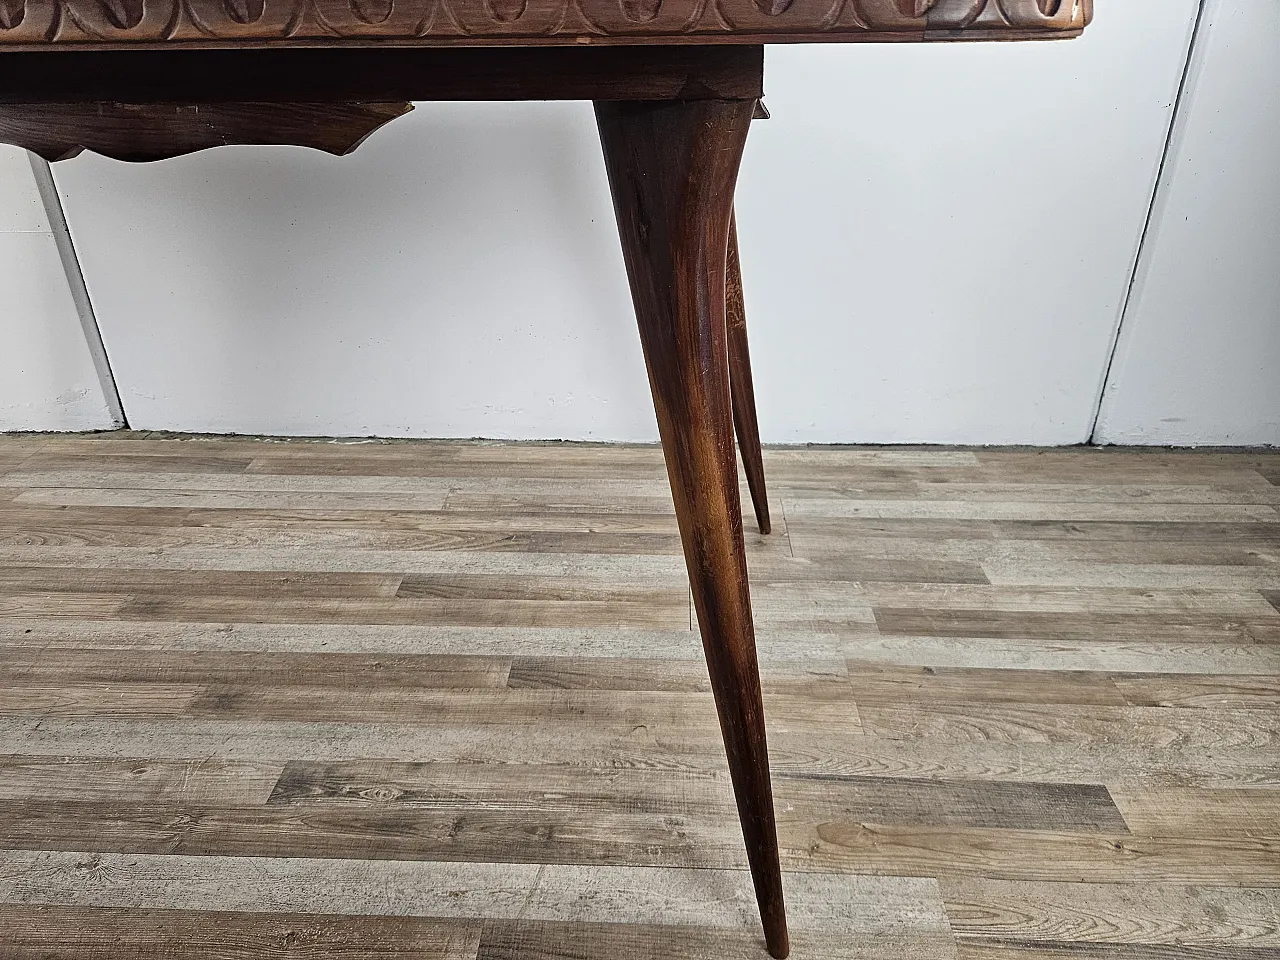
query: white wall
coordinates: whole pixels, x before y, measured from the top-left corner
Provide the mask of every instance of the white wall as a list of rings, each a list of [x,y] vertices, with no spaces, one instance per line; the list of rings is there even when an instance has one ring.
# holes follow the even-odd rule
[[[1116,0],[1099,4],[1096,22],[1078,42],[1041,44],[772,48],[766,84],[775,120],[759,126],[748,149],[740,205],[744,274],[763,437],[779,441],[1074,443],[1086,441],[1162,150],[1196,8],[1196,0]]]
[[[426,104],[373,137],[352,157],[339,159],[297,148],[225,148],[140,168],[88,156],[56,167],[70,223],[131,424],[135,427],[300,434],[646,438],[656,433],[602,166],[588,108],[578,104]]]
[[[3,279],[0,283],[0,431],[110,429],[112,424],[85,340],[51,229],[24,151],[0,145],[0,262],[3,266]]]
[[[295,149],[223,149],[143,168],[86,156],[56,168],[68,217],[132,425],[143,428],[277,433],[652,439],[656,434],[590,109],[585,104],[435,105],[391,125],[344,161]],[[766,82],[774,118],[753,130],[740,186],[740,227],[763,432],[766,441],[1079,442],[1087,437],[1185,56],[1196,0],[1127,0],[1103,4],[1086,38],[1072,43],[773,47],[768,52]]]
[[[1099,441],[1115,443],[1147,442],[1187,444],[1280,444],[1280,177],[1280,3],[1251,0],[1210,0],[1150,231],[1099,421]]]

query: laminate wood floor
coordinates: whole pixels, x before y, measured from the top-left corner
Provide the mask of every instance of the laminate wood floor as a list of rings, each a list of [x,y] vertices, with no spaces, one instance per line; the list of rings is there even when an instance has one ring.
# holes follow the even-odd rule
[[[742,960],[765,957],[661,457],[657,448],[460,443],[288,442],[118,435],[0,438],[0,958],[297,958],[457,960]],[[927,449],[767,450],[775,534],[747,533],[795,958],[961,960],[1263,960],[1280,954],[1280,454]]]

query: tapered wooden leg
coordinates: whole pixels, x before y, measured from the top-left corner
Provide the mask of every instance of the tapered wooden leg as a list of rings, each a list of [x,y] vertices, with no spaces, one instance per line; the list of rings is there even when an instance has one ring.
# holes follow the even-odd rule
[[[775,958],[787,956],[788,942],[745,554],[734,450],[725,319],[726,254],[734,185],[754,101],[597,102],[596,114],[691,584],[768,949]]]
[[[737,242],[736,218],[731,216],[728,241],[726,313],[733,417],[739,447],[760,532],[767,535],[771,529],[749,351],[742,281]]]

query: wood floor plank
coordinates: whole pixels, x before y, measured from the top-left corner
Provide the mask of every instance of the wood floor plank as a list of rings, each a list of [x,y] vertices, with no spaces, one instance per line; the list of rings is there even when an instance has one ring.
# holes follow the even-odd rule
[[[238,570],[122,569],[27,566],[0,566],[0,595],[6,596],[42,592],[64,594],[186,595],[193,598],[213,597],[268,602],[290,599],[340,597],[353,599],[372,598],[395,598],[403,577],[396,574],[290,572]]]
[[[1125,834],[1129,829],[1104,785],[1094,784],[1054,784],[987,781],[927,781],[885,777],[848,777],[822,774],[792,775],[779,778],[775,794],[789,814],[821,822],[832,819],[891,826],[945,826],[1013,830]]]
[[[1040,585],[1048,586],[1069,585],[1081,588],[1099,587],[1144,588],[1166,590],[1189,589],[1267,589],[1280,587],[1280,563],[1225,567],[1220,565],[1174,564],[1095,563],[1070,560],[1032,566],[1020,561],[992,560],[981,565],[990,583],[1017,586]]]
[[[1116,802],[1126,821],[1135,832],[1155,835],[1217,839],[1226,836],[1258,837],[1274,840],[1280,837],[1280,789],[1204,789],[1134,785],[1113,790]]]
[[[758,923],[749,877],[745,871],[698,870],[688,871],[638,867],[607,868],[549,864],[541,871],[536,891],[523,912],[523,918],[587,923],[620,922],[639,924],[671,924],[755,930]],[[784,874],[784,887],[788,900],[790,925],[798,931],[815,930],[823,933],[872,940],[915,928],[949,943],[949,935],[936,881],[928,878],[876,877],[803,872]]]
[[[21,469],[30,459],[33,453],[32,448],[20,446],[18,442],[21,438],[9,434],[0,437],[3,442],[0,446],[0,470],[12,470]]]
[[[134,683],[68,683],[32,685],[22,680],[13,686],[0,681],[0,715],[14,716],[65,717],[92,716],[175,717],[191,714],[203,692],[200,687],[188,684]]]
[[[1068,744],[957,740],[939,743],[927,739],[887,740],[872,736],[849,738],[821,746],[771,734],[771,748],[776,741],[774,769],[782,774],[819,772],[844,776],[898,776],[916,779],[997,780],[1054,783],[1082,783],[1129,784],[1134,782],[1212,787],[1269,786],[1280,784],[1280,761],[1272,748],[1224,747],[1208,755],[1202,747],[1155,747],[1126,744]]]
[[[1280,644],[1280,621],[1266,620],[1251,620],[1245,624],[1246,632],[1255,642],[1269,644]]]
[[[922,518],[983,520],[1128,521],[1210,523],[1278,523],[1280,519],[1274,508],[1265,504],[1242,504],[1013,502],[863,499],[851,498],[828,499],[792,497],[784,500],[784,510],[793,518],[833,517]]]
[[[660,604],[680,603],[685,588],[676,586],[649,586],[625,582],[601,584],[564,577],[515,577],[503,575],[478,575],[410,574],[401,579],[396,596],[403,599],[597,601],[630,600]]]
[[[1180,470],[1221,470],[1233,475],[1255,471],[1261,465],[1275,462],[1278,456],[1269,450],[1251,451],[1220,451],[1208,450],[1190,451],[1162,448],[1137,448],[1101,447],[1095,448],[995,449],[980,448],[974,452],[980,464],[991,464],[1011,473],[1033,473],[1075,468],[1085,468],[1101,474],[1111,469],[1125,475],[1146,465],[1173,467]]]
[[[985,584],[989,582],[980,564],[971,560],[924,559],[901,556],[891,558],[823,555],[815,558],[795,557],[774,552],[766,554],[748,554],[749,571],[754,580],[775,583],[804,582],[848,582],[871,581],[879,582]]]
[[[468,552],[366,551],[275,549],[228,550],[185,549],[161,552],[132,548],[108,549],[95,548],[14,546],[0,550],[0,564],[10,567],[155,570],[263,573],[267,571],[364,574],[505,576],[510,577],[561,577],[607,585],[621,580],[677,586],[686,579],[680,558],[661,556],[582,555]]]
[[[1215,943],[1196,945],[1181,943],[1165,945],[1136,944],[1086,943],[1078,941],[1035,941],[989,938],[973,938],[962,936],[957,938],[957,960],[1274,960],[1277,952],[1271,947],[1254,948]]]
[[[0,514],[0,524],[7,529],[35,528],[52,525],[75,529],[99,526],[107,528],[144,533],[151,527],[179,527],[187,522],[192,512],[184,508],[161,508],[129,507],[111,508],[32,506],[8,503]]]
[[[789,518],[789,530],[793,530],[798,544],[804,544],[820,533],[819,545],[841,540],[896,539],[943,543],[950,541],[982,542],[991,540],[1098,544],[1185,543],[1216,545],[1250,543],[1274,544],[1280,533],[1269,520],[1236,522],[1184,522],[1126,519],[1085,521],[1049,520],[983,520],[900,517],[832,517],[810,518],[795,516]]]
[[[1274,621],[1279,613],[1253,589],[1227,590],[1124,588],[1093,587],[1086,590],[1060,586],[1025,586],[1003,585],[864,583],[862,588],[867,602],[877,608],[906,608],[945,609],[948,615],[960,611],[1119,614],[1206,616],[1212,614]]]
[[[371,653],[393,655],[574,658],[685,661],[706,670],[700,640],[687,621],[671,628],[632,626],[548,626],[526,627],[455,624],[431,625],[418,624],[244,623],[138,621],[122,619],[111,622],[14,618],[0,621],[0,644],[107,650],[151,648],[237,652]],[[805,663],[814,662],[819,672],[844,661],[850,639],[864,640],[874,629],[874,624],[854,623],[838,634],[765,626],[757,630],[757,648],[760,662],[784,677],[801,675]]]
[[[955,702],[1059,704],[1133,705],[1123,694],[1115,677],[1101,672],[1083,670],[1001,669],[969,667],[904,666],[851,659],[847,664],[849,693],[857,703],[896,704],[908,702]]]
[[[482,930],[478,923],[397,917],[361,917],[318,914],[276,914],[42,905],[0,905],[0,927],[6,931],[5,957],[14,960],[251,960],[475,960]]]
[[[583,530],[518,531],[489,520],[489,529],[464,521],[450,523],[422,518],[415,528],[387,529],[371,523],[364,525],[339,521],[299,519],[293,522],[271,522],[255,525],[232,522],[202,524],[129,526],[96,521],[69,522],[65,517],[23,519],[26,512],[0,516],[0,546],[143,547],[154,549],[196,548],[222,550],[313,548],[323,550],[449,551],[527,553],[611,554],[649,556],[682,556],[682,550],[677,531],[639,532]],[[785,537],[761,542],[760,548],[788,552]],[[593,526],[588,520],[577,525]]]
[[[243,523],[243,515],[210,519],[198,518],[180,525],[153,524],[129,526],[93,521],[70,522],[64,517],[21,519],[31,511],[0,515],[0,546],[78,547],[143,547],[155,549],[253,550],[310,549],[332,551],[350,550],[396,552],[420,551],[649,556],[682,557],[682,549],[673,519],[652,523],[644,518],[618,517],[602,521],[595,517],[567,517],[550,524],[538,518],[522,524],[491,515],[437,518],[418,513],[411,522],[392,524],[299,516],[285,521],[278,513],[259,523]],[[773,554],[791,556],[786,533],[777,528],[769,537],[748,534],[748,554],[753,557]],[[191,517],[198,511],[176,511]]]
[[[970,530],[950,537],[891,536],[844,533],[830,529],[827,521],[810,521],[793,518],[787,532],[796,557],[820,564],[929,562],[942,563],[969,563],[1002,562],[1037,569],[1040,564],[1077,563],[1231,567],[1273,565],[1280,554],[1280,532],[1268,525],[1273,534],[1270,538],[1195,539],[1189,536],[1177,539],[1009,538],[995,536],[983,537]],[[869,575],[861,579],[886,579]]]
[[[61,452],[56,450],[46,452],[36,451],[20,464],[7,469],[7,473],[46,474],[88,470],[99,470],[103,472],[147,474],[161,473],[202,474],[243,474],[253,461],[248,457],[239,457],[232,455],[202,455],[194,450],[177,452],[173,444],[159,452],[143,455],[124,451],[91,455]]]
[[[529,921],[486,921],[478,953],[479,960],[648,960],[657,956],[670,960],[758,960],[765,955],[763,937],[745,929],[740,931],[663,925],[560,923]],[[893,932],[892,936],[879,935],[874,939],[801,930],[791,932],[792,957],[820,957],[826,960],[947,960],[955,956],[952,937],[941,931],[924,928],[920,925]]]
[[[1083,503],[1087,502],[1129,504],[1237,504],[1276,505],[1275,493],[1264,486],[1256,472],[1240,470],[1238,475],[1227,478],[1215,476],[1212,482],[1195,482],[1203,478],[1187,477],[1184,482],[1151,482],[1131,477],[1128,482],[1106,483],[1074,482],[1027,482],[991,480],[987,482],[961,482],[945,484],[919,484],[918,497],[954,500],[983,500],[995,502],[1054,502]]]
[[[181,759],[195,757],[255,761],[265,757],[302,760],[391,759],[416,762],[567,764],[588,767],[723,771],[723,748],[712,724],[678,728],[652,716],[606,724],[595,722],[499,725],[324,722],[320,721],[114,718],[0,717],[0,752],[32,756]],[[1221,787],[1280,786],[1280,756],[1272,749],[1225,747],[1209,753],[1202,748],[1146,747],[1123,744],[1095,746],[1047,743],[891,741],[863,735],[817,736],[821,723],[793,727],[770,720],[769,741],[775,775],[889,776],[922,779],[1165,785]]]
[[[941,879],[950,922],[957,935],[1036,941],[1168,945],[1224,945],[1257,949],[1280,947],[1280,890],[1273,888],[1234,888],[1176,884],[1153,884],[1119,887],[1109,884],[1011,881],[968,878],[961,881]]]
[[[675,629],[689,626],[689,599],[673,595],[667,603],[656,603],[651,600],[598,601],[353,599],[278,599],[268,606],[248,603],[240,597],[181,597],[146,595],[115,598],[109,612],[118,613],[121,619],[199,623],[221,622],[295,624],[322,622],[342,624],[552,628],[607,627],[620,624]],[[39,606],[29,594],[11,598],[0,597],[0,611],[10,599],[17,616],[39,616],[49,605]],[[68,606],[75,601],[90,610],[106,598],[68,594]],[[59,611],[75,616],[79,611],[72,609]]]
[[[821,447],[821,452],[811,447],[766,447],[765,457],[768,464],[786,476],[785,469],[790,464],[806,471],[818,463],[833,469],[847,471],[852,467],[885,466],[896,468],[914,466],[953,468],[977,466],[980,462],[977,451],[940,449],[935,447],[917,448],[830,445]]]
[[[0,852],[0,902],[9,904],[278,913],[313,913],[391,917],[418,916],[451,919],[519,916],[529,900],[539,873],[537,866],[520,864],[336,859],[317,860],[255,857],[205,857],[7,849]]]
[[[1250,624],[1225,642],[1152,642],[1130,641],[1112,642],[1087,638],[1073,640],[935,636],[866,635],[847,638],[844,649],[850,654],[852,671],[858,661],[905,666],[1004,669],[1039,671],[1093,671],[1112,675],[1141,674],[1218,674],[1225,677],[1272,676],[1276,671],[1277,651],[1255,636],[1261,631]]]
[[[662,491],[655,484],[653,493],[646,495],[634,494],[623,497],[611,497],[576,494],[570,489],[559,495],[535,492],[523,493],[518,484],[512,484],[508,491],[482,491],[459,486],[450,492],[443,509],[460,514],[471,514],[475,513],[537,515],[549,517],[563,517],[587,514],[652,515],[674,515],[669,489]]]
[[[502,810],[482,807],[373,804],[363,807],[353,803],[298,806],[217,806],[163,803],[87,803],[75,801],[0,802],[0,827],[9,848],[164,856],[249,857],[340,859],[357,856],[363,861],[558,864],[665,867],[688,869],[745,869],[747,865],[740,832],[732,809],[713,820],[671,813],[612,812],[600,809]]]
[[[185,525],[230,529],[275,527],[288,530],[313,528],[394,531],[414,531],[456,527],[507,534],[547,532],[643,533],[680,535],[673,509],[631,512],[616,509],[608,511],[593,507],[575,511],[464,510],[456,508],[449,510],[364,510],[344,509],[322,510],[294,510],[263,508],[192,508]],[[747,542],[754,543],[756,539],[749,535]]]
[[[235,475],[154,473],[124,477],[105,471],[86,470],[43,474],[9,473],[4,478],[28,489],[85,490],[139,489],[309,493],[398,496],[411,495],[429,498],[439,495],[511,497],[540,501],[552,509],[572,504],[601,504],[605,510],[633,498],[642,501],[671,501],[668,479],[660,474],[644,480],[609,476],[606,469],[597,469],[590,477],[506,477],[476,470],[464,477],[354,475],[350,476],[248,473]]]
[[[1049,743],[1100,746],[1120,744],[1161,747],[1214,749],[1221,746],[1280,750],[1280,712],[1272,706],[1261,709],[1214,707],[1196,709],[1064,704],[1002,704],[935,701],[928,703],[865,703],[859,708],[865,730],[872,736],[893,740],[922,739],[955,742],[993,741],[1015,743]]]
[[[1201,884],[1210,887],[1274,887],[1280,884],[1279,845],[1274,839],[1246,837],[1150,837],[1126,834],[1059,833],[1045,830],[1018,831],[946,827],[877,825],[838,819],[816,825],[784,815],[779,828],[787,862],[804,857],[810,869],[954,878],[957,889],[964,889],[967,878],[1045,883],[1076,882],[1087,888],[1142,886],[1155,883]]]
[[[88,619],[113,620],[128,605],[128,597],[117,594],[99,594],[28,592],[17,592],[8,594],[0,594],[0,623],[9,620],[27,620],[50,621],[58,619],[71,619],[79,621]]]
[[[710,679],[703,665],[691,660],[644,660],[613,658],[607,659],[556,657],[514,657],[507,684],[514,689],[564,689],[682,691],[711,691]],[[843,662],[833,662],[825,676],[843,677],[845,670]]]
[[[677,771],[610,770],[518,765],[468,765],[361,762],[319,763],[289,762],[271,796],[270,803],[389,807],[522,812],[535,817],[538,812],[659,814],[715,820],[733,817],[732,798],[721,776]],[[819,822],[834,817],[879,824],[964,826],[1009,829],[1126,833],[1128,828],[1104,786],[1091,784],[1032,784],[1012,782],[926,781],[896,778],[793,774],[775,779],[775,799],[791,816]]]
[[[570,725],[573,736],[566,736],[566,725],[530,727],[527,723],[478,728],[466,723],[439,725],[429,731],[418,723],[364,723],[258,719],[178,719],[161,724],[144,719],[50,718],[35,720],[0,716],[0,751],[35,756],[99,756],[105,758],[151,757],[163,760],[206,756],[229,760],[253,760],[268,757],[321,760],[388,758],[419,762],[576,763],[586,766],[653,766],[668,769],[716,769],[720,762],[718,733],[711,725],[714,715],[708,704],[708,720],[687,731],[663,725],[651,716],[606,726],[585,721]]]
[[[284,769],[283,762],[220,761],[211,759],[166,761],[147,759],[104,760],[0,755],[0,801],[29,800],[43,801],[72,800],[100,802],[184,802],[196,804],[243,804],[266,803]]]
[[[912,485],[924,488],[963,484],[1000,486],[1013,484],[1094,487],[1113,485],[1120,487],[1206,485],[1226,489],[1259,490],[1260,472],[1243,462],[1217,463],[1192,457],[1162,461],[1149,450],[1143,456],[1156,456],[1155,460],[1137,459],[1127,463],[1090,460],[1087,456],[1050,465],[1030,466],[1012,459],[970,466],[864,464],[844,467],[830,464],[825,458],[826,450],[811,450],[808,460],[776,467],[778,488],[786,494],[793,490],[823,489],[824,483],[847,492],[860,489],[891,492]]]
[[[567,445],[560,445],[541,456],[523,455],[509,444],[496,456],[479,456],[481,447],[470,451],[460,448],[450,457],[387,456],[376,449],[365,452],[351,452],[340,458],[318,458],[301,454],[261,456],[253,460],[247,471],[252,474],[282,476],[432,477],[469,478],[480,476],[498,476],[514,478],[564,479],[575,478],[598,479],[603,475],[614,479],[653,482],[666,481],[665,463],[659,450],[642,451],[638,448],[628,448],[626,456],[608,455],[598,447],[589,448],[589,453],[576,453]]]
[[[367,800],[260,806],[206,806],[183,803],[88,803],[81,801],[20,801],[0,803],[0,826],[10,849],[149,856],[302,858],[315,860],[344,859],[357,852],[363,861],[553,864],[605,867],[646,867],[691,870],[746,870],[741,834],[732,814],[616,812],[598,807],[579,812],[550,802],[545,810],[404,804]],[[863,823],[854,816],[820,818],[783,809],[778,818],[783,868],[792,873],[925,878],[946,875],[1046,882],[1068,880],[1095,883],[1189,883],[1239,887],[1280,886],[1279,844],[1274,838],[1235,836],[1212,838],[1166,837],[941,825]],[[209,861],[211,878],[227,864]]]
[[[574,657],[596,659],[614,657],[637,660],[690,660],[705,669],[700,640],[687,621],[667,630],[611,625],[600,627],[531,627],[401,624],[340,624],[312,622],[298,624],[138,621],[123,618],[111,621],[16,617],[0,618],[0,643],[55,650],[86,648],[100,651],[133,649],[238,652],[356,653],[381,655]],[[844,658],[845,636],[793,631],[758,630],[757,647],[762,663],[835,662]]]
[[[188,435],[169,432],[115,431],[110,433],[15,436],[2,437],[5,446],[29,451],[29,455],[52,455],[78,458],[80,464],[100,464],[116,457],[228,457],[289,456],[303,450],[308,458],[321,459],[328,457],[345,459],[355,451],[377,447],[391,455],[409,456],[418,459],[451,456],[458,445],[445,442],[418,443],[392,440],[363,440],[335,441],[330,439],[292,438],[288,440],[243,436]]]
[[[661,450],[656,446],[191,438],[124,432],[99,436],[0,436],[0,848],[0,956],[102,958],[307,956],[519,960],[744,959],[764,952]],[[770,448],[764,452],[776,533],[745,535],[795,955],[837,960],[1260,960],[1280,955],[1280,719],[1280,453],[1223,451],[876,448]]]
[[[858,585],[841,581],[785,582],[777,583],[756,579],[750,583],[754,622],[761,631],[779,631],[825,633],[864,632],[862,628],[875,624],[872,608],[866,601]]]
[[[326,495],[355,497],[358,503],[378,495],[399,506],[419,503],[427,509],[435,509],[447,500],[456,510],[455,497],[461,502],[477,497],[503,503],[504,498],[539,504],[551,510],[595,504],[610,513],[619,503],[634,502],[648,504],[670,504],[669,486],[665,475],[645,480],[611,478],[599,474],[574,479],[525,477],[511,478],[473,474],[460,483],[456,477],[414,476],[352,476],[246,473],[120,473],[109,470],[73,470],[60,472],[9,472],[0,474],[0,483],[26,489],[28,503],[84,503],[86,492],[103,496],[111,503],[122,490],[152,493],[177,492],[185,496],[219,493],[294,495],[321,498]],[[661,508],[639,512],[667,512]]]
[[[972,478],[933,482],[920,478],[905,483],[906,477],[889,480],[865,476],[853,477],[818,468],[805,477],[789,476],[777,485],[787,497],[797,499],[911,500],[926,503],[952,502],[1040,504],[1044,503],[1177,505],[1182,504],[1274,504],[1274,490],[1254,471],[1242,471],[1228,483],[1152,482],[1130,476],[1126,482],[1094,483],[1087,480],[1063,478],[1059,481],[1023,482],[993,476],[983,481]]]
[[[438,510],[444,508],[447,491],[412,494],[360,494],[288,491],[208,491],[173,489],[28,488],[13,501],[20,504],[56,506],[208,509],[263,509],[297,511],[344,511],[348,510],[390,511]]]
[[[612,657],[528,657],[513,658],[507,684],[513,689],[614,690],[650,691],[710,691],[711,685],[705,664],[693,659],[673,660]],[[848,672],[843,659],[821,660],[813,657],[803,660],[775,660],[766,656],[761,663],[762,684],[769,694],[799,696],[820,700],[838,699],[853,700],[853,692],[848,683]]]
[[[250,650],[178,650],[149,648],[107,649],[73,647],[61,650],[56,658],[31,645],[6,645],[0,642],[0,684],[36,686],[71,683],[86,684],[148,683],[227,686],[253,684],[268,686],[330,687],[351,690],[386,689],[505,689],[511,662],[509,658],[439,654],[265,652]]]
[[[299,475],[277,476],[243,472],[163,471],[136,471],[120,472],[113,469],[73,469],[61,471],[13,471],[0,475],[0,480],[31,490],[90,491],[132,490],[198,492],[241,492],[415,495],[436,498],[446,497],[454,484],[440,478],[424,477],[313,476]],[[475,478],[476,483],[483,483],[483,478]]]
[[[0,858],[0,904],[325,914],[458,919],[522,919],[569,923],[656,924],[755,931],[758,924],[749,874],[744,870],[699,869],[415,861],[164,856],[6,850]],[[783,880],[790,897],[792,925],[799,931],[876,938],[914,927],[950,941],[937,883],[931,879],[791,873]]]
[[[1084,641],[1153,640],[1203,642],[1222,640],[1248,640],[1251,625],[1268,623],[1270,615],[1264,612],[1240,616],[1228,611],[1219,614],[1189,610],[1164,610],[1157,616],[1142,612],[1052,611],[1029,609],[966,609],[941,605],[905,607],[878,605],[874,607],[875,620],[881,633],[891,635],[1036,639],[1055,641]]]
[[[571,739],[582,726],[615,733],[644,727],[656,736],[683,735],[690,744],[714,739],[720,728],[712,697],[703,692],[533,689],[479,690],[381,686],[340,690],[330,687],[282,684],[263,689],[255,685],[220,685],[204,688],[192,698],[186,712],[190,716],[222,719],[341,722],[374,724],[410,721],[423,728],[474,729],[477,734],[538,723]],[[821,730],[836,738],[862,734],[857,705],[851,700],[833,699],[819,700],[769,690],[764,699],[772,721],[792,732]]]
[[[536,816],[538,812],[609,813],[645,813],[702,817],[713,821],[733,814],[733,797],[727,781],[718,771],[707,771],[582,768],[568,765],[411,763],[375,760],[326,762],[290,761],[283,769],[268,801],[273,804],[331,805],[379,808],[410,806],[416,811],[428,808],[463,811],[476,810],[523,813]]]
[[[1280,674],[1267,676],[1237,677],[1208,674],[1195,675],[1177,674],[1129,674],[1113,676],[1112,681],[1128,704],[1136,706],[1193,708],[1224,708],[1273,709],[1280,701]]]

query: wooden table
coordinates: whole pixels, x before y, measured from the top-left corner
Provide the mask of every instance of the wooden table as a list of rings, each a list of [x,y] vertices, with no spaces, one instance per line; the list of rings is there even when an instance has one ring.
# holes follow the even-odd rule
[[[593,99],[695,604],[769,953],[785,958],[788,943],[734,454],[735,418],[761,530],[769,528],[736,256],[728,256],[735,180],[748,129],[763,94],[764,42],[1066,39],[1079,34],[1091,18],[1091,0],[0,0],[0,139],[57,161],[88,149],[123,160],[156,160],[222,144],[297,144],[346,154],[380,126],[412,109],[410,100]]]

